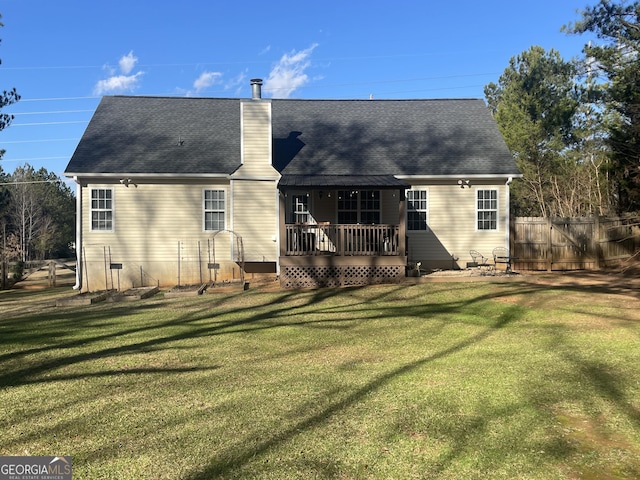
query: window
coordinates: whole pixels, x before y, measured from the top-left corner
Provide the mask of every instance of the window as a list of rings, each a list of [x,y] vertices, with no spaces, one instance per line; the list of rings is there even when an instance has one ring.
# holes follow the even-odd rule
[[[407,229],[414,231],[428,231],[428,191],[424,189],[422,190],[408,190],[406,198],[407,200]]]
[[[224,190],[208,190],[204,190],[204,227],[205,231],[219,231],[225,229],[225,194]]]
[[[354,191],[338,191],[338,224],[354,224],[358,223],[358,193]]]
[[[113,231],[113,189],[106,189],[98,188],[96,189],[91,189],[91,231]]]
[[[362,191],[360,194],[360,223],[365,224],[380,224],[380,191]]]
[[[368,190],[363,191],[338,191],[338,224],[354,224],[358,223],[367,224],[376,224],[380,223],[380,191]]]
[[[292,214],[291,218],[292,223],[309,223],[309,196],[306,194],[301,194],[297,195],[292,195]]]
[[[497,190],[491,189],[484,190],[477,190],[477,230],[497,230],[498,226],[497,220],[498,206],[498,194]]]

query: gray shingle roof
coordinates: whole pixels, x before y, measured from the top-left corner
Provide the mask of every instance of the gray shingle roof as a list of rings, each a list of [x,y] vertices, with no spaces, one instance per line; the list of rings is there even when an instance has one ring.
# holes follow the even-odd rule
[[[284,174],[318,174],[357,175],[367,174],[426,175],[518,174],[518,170],[490,113],[482,100],[283,100],[272,103],[275,166]],[[289,161],[292,151],[297,154]]]
[[[516,175],[518,170],[483,100],[274,100],[272,106],[274,166],[284,175]],[[141,97],[116,97],[103,98],[66,169],[66,173],[89,174],[93,173],[202,174],[230,174],[240,166],[240,99]]]
[[[66,169],[70,173],[94,173],[219,174],[232,173],[240,164],[240,109],[238,100],[226,99],[148,97],[115,97],[103,97]]]

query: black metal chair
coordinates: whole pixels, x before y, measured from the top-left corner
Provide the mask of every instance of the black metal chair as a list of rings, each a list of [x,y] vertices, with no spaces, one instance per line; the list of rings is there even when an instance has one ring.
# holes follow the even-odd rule
[[[506,247],[495,247],[492,252],[494,261],[494,265],[497,270],[499,264],[503,264],[506,272],[511,272],[511,259],[509,251]]]

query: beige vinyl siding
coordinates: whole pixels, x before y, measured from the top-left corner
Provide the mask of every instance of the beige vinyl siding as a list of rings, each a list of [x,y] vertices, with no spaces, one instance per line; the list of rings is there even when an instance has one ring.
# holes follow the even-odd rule
[[[229,226],[229,185],[225,183],[193,183],[189,184],[142,184],[126,187],[120,184],[91,184],[83,188],[83,243],[86,271],[82,272],[88,279],[90,290],[101,290],[110,285],[112,275],[120,274],[121,287],[138,286],[142,283],[166,286],[176,285],[180,274],[180,284],[191,284],[209,280],[208,262],[215,256],[215,261],[222,264],[219,273],[233,275],[234,263],[230,262],[229,233],[222,233],[215,236],[216,250],[212,249],[213,232],[204,230],[203,215],[203,189],[223,189],[226,193],[225,225]],[[112,232],[91,231],[91,192],[92,188],[113,188],[114,228]],[[123,264],[119,272],[109,270],[109,263]]]
[[[277,261],[278,252],[276,239],[278,234],[277,185],[276,181],[232,180],[233,202],[233,230],[242,237],[244,247],[245,261],[257,262],[268,261]]]
[[[498,246],[505,246],[508,236],[508,229],[506,213],[507,187],[502,185],[474,182],[471,187],[462,189],[456,185],[413,185],[413,189],[428,189],[428,220],[429,230],[425,232],[407,231],[409,240],[408,257],[409,262],[422,262],[423,268],[464,268],[471,259],[468,251],[474,248],[489,258],[493,249]],[[498,193],[498,230],[477,231],[476,210],[476,201],[477,189],[496,189]]]
[[[260,178],[267,177],[277,177],[277,172],[271,166],[272,135],[271,130],[271,103],[267,101],[249,101],[241,103],[241,109],[242,157],[242,165],[234,175],[236,176]]]

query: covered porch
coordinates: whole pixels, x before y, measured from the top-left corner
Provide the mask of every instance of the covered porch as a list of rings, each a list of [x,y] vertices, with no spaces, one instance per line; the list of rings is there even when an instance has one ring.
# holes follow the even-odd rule
[[[284,175],[279,182],[280,218],[280,253],[279,257],[281,286],[288,288],[357,285],[397,282],[404,277],[407,263],[406,242],[406,206],[405,191],[409,185],[391,175],[379,176],[316,176]]]

